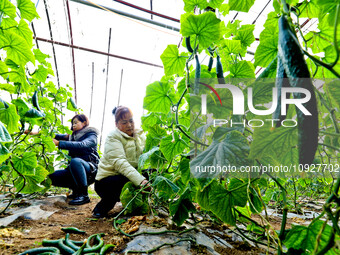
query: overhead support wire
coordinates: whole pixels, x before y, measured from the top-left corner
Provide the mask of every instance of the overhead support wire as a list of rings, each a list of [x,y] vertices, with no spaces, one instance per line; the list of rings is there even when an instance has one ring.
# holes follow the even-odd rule
[[[71,48],[72,58],[73,73],[74,81],[74,91],[75,101],[77,104],[77,95],[76,78],[75,63],[74,50],[75,49]],[[72,29],[71,18],[69,5],[69,1],[67,0],[66,0],[66,4],[68,16],[69,25],[70,37],[71,45],[73,45],[73,36]]]
[[[123,72],[123,68],[121,71],[121,73],[120,84],[118,98],[118,102],[117,106],[121,105],[120,104],[121,89],[122,85]]]
[[[105,117],[106,104],[107,96],[108,79],[109,67],[109,60],[110,60],[109,56],[107,56],[107,60],[106,77],[106,85],[105,89],[104,104],[103,114],[102,119],[101,134],[100,139],[99,148],[101,147],[101,143],[102,139],[103,129]],[[111,35],[111,31],[112,29],[110,27],[109,32],[108,49],[108,54],[110,53],[110,49]]]
[[[91,118],[92,109],[93,97],[94,80],[94,62],[92,62],[92,79],[91,94],[91,98],[90,109],[89,118]]]
[[[47,6],[46,0],[44,0],[45,9],[48,23],[49,30],[50,36],[52,43],[51,42],[52,48],[52,49],[54,60],[56,72],[58,87],[59,88],[60,88],[60,84],[59,77],[57,61],[56,56],[53,40],[53,36],[51,24],[49,16],[49,14]]]
[[[253,22],[251,23],[254,24],[255,24],[258,18],[259,18],[263,11],[264,11],[271,1],[272,0],[269,0],[262,10],[260,12]]]
[[[154,25],[164,28],[174,31],[179,32],[180,30],[179,28],[168,25],[163,23],[148,19],[135,15],[118,10],[100,5],[95,4],[88,1],[82,0],[71,0],[71,1],[83,4],[88,6],[93,7],[104,10],[108,11],[130,18],[148,23]]]
[[[35,37],[33,38],[39,41],[42,41],[50,43],[54,43],[54,44],[63,46],[70,47],[80,50],[82,50],[94,53],[103,55],[117,58],[129,61],[147,65],[156,67],[163,68],[163,66],[135,59],[125,57],[109,53],[91,49],[74,45],[72,45],[65,43],[54,41],[38,37]]]
[[[112,0],[114,1],[125,5],[144,12],[151,14],[151,19],[153,18],[152,14],[153,15],[166,19],[180,23],[180,20],[172,17],[155,12],[151,9],[153,9],[153,0],[150,0],[150,8],[151,10],[146,9],[135,5],[127,2],[126,1],[118,0]]]

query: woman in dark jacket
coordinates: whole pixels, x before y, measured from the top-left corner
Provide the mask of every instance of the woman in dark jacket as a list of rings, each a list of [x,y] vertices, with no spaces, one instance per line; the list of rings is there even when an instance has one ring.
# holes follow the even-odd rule
[[[74,132],[70,135],[57,134],[53,140],[54,143],[59,149],[68,150],[71,159],[66,169],[62,170],[58,170],[51,174],[49,176],[52,181],[52,185],[60,187],[66,187],[72,189],[73,193],[69,196],[72,200],[68,203],[71,205],[81,205],[90,202],[88,195],[88,186],[93,183],[97,172],[97,168],[99,161],[99,156],[97,150],[97,138],[99,133],[97,129],[93,127],[89,127],[89,122],[87,117],[83,114],[76,114],[71,121],[72,125],[70,129]],[[30,134],[36,134],[38,133],[32,132]]]

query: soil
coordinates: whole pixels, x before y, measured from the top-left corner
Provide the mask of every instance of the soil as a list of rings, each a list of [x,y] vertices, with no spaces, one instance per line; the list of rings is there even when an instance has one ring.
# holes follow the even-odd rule
[[[105,244],[114,244],[113,253],[120,253],[131,239],[116,231],[113,226],[113,217],[117,214],[112,210],[108,217],[103,219],[96,219],[92,218],[92,211],[99,199],[98,197],[92,197],[90,203],[79,206],[70,206],[67,202],[57,202],[50,206],[41,206],[42,209],[50,211],[57,211],[46,220],[30,220],[20,217],[5,228],[0,228],[0,254],[17,254],[31,248],[40,247],[43,239],[55,240],[65,237],[65,233],[60,229],[63,227],[76,227],[82,230],[86,230],[86,234],[70,234],[70,239],[75,240],[83,240],[96,233],[105,233],[104,240]],[[132,233],[138,230],[140,224],[144,224],[156,227],[166,226],[169,230],[170,226],[166,219],[159,218],[155,218],[151,220],[145,216],[130,216],[126,218],[126,222],[121,225],[123,230],[127,233]],[[232,242],[221,236],[221,238],[227,240],[236,249],[231,249],[224,246],[216,246],[216,252],[223,254],[230,254],[234,255],[243,254],[266,254],[265,250],[260,248],[250,247],[247,243],[237,242]],[[199,245],[192,245],[191,253],[196,254],[207,254],[206,247]],[[275,230],[279,230],[281,225],[281,218],[270,217],[270,222]],[[262,220],[256,214],[251,218],[260,223]],[[288,218],[287,228],[291,227],[292,220]],[[216,226],[216,230],[223,226]]]

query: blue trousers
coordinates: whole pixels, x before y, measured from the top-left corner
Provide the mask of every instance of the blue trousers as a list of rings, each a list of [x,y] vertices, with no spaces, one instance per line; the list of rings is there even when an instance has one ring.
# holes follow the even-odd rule
[[[52,181],[52,185],[60,187],[64,187],[69,188],[75,191],[84,189],[86,187],[87,189],[88,183],[88,178],[91,173],[91,168],[89,163],[84,160],[80,158],[72,158],[67,168],[63,170],[58,170],[51,174],[49,176]]]

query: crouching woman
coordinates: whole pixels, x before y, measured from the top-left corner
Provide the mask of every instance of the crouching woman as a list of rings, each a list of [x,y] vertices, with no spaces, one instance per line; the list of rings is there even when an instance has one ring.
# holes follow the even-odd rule
[[[143,151],[145,143],[145,137],[140,129],[135,131],[133,117],[131,110],[126,107],[120,106],[113,109],[112,113],[114,114],[115,118],[116,129],[110,132],[105,141],[104,153],[100,161],[95,183],[95,190],[101,199],[94,209],[93,212],[93,217],[100,218],[107,216],[108,213],[120,199],[120,194],[123,187],[129,180],[136,186],[141,186],[148,185],[148,181],[136,169],[138,165],[138,160]]]

